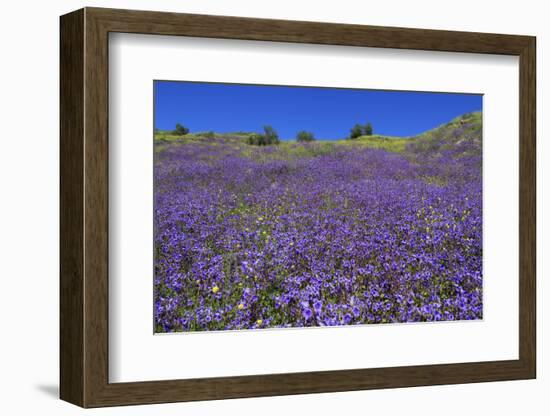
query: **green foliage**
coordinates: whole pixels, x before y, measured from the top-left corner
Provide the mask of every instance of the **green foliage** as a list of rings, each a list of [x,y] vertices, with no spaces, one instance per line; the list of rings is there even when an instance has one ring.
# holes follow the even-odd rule
[[[264,126],[264,134],[255,133],[249,134],[246,140],[247,144],[252,145],[260,146],[271,145],[278,145],[280,142],[278,135],[274,128],[268,125]]]
[[[265,137],[262,135],[257,133],[253,133],[249,135],[247,139],[247,143],[250,145],[262,146],[266,144],[265,141]]]
[[[315,137],[314,137],[313,133],[305,131],[300,131],[299,133],[298,131],[296,138],[297,142],[311,142],[315,141]]]
[[[273,127],[269,125],[265,125],[267,126],[264,126],[264,133],[266,141],[266,144],[270,145],[273,144],[279,144],[279,138],[277,133]]]
[[[179,123],[177,123],[174,132],[173,130],[173,134],[181,136],[185,135],[189,133],[189,129]]]
[[[356,139],[362,136],[372,136],[373,134],[373,127],[371,122],[367,122],[364,126],[359,124],[357,124],[351,129],[349,139]]]
[[[355,139],[363,135],[363,129],[361,125],[359,124],[357,124],[351,129],[349,138],[351,139]]]
[[[179,135],[172,131],[155,130],[155,151],[163,151],[167,146],[192,143],[208,146],[214,146],[224,143],[231,143],[233,149],[244,156],[263,161],[275,159],[282,160],[296,160],[300,158],[316,157],[350,147],[364,148],[364,147],[406,154],[413,158],[417,155],[436,155],[444,151],[457,149],[458,155],[475,154],[481,150],[482,142],[482,112],[475,112],[462,115],[434,129],[413,137],[393,137],[374,134],[368,135],[367,124],[363,125],[357,124],[352,131],[353,140],[328,140],[316,141],[311,132],[299,131],[296,137],[296,141],[286,141],[280,142],[276,131],[270,126],[265,126],[264,131],[260,133],[254,133],[242,131],[230,133],[215,133],[211,131]],[[270,152],[266,153],[255,147],[278,144]],[[314,142],[305,147],[302,143],[308,143],[312,137]]]
[[[372,136],[373,134],[373,128],[371,123],[369,122],[368,121],[364,128],[364,134],[368,136]]]

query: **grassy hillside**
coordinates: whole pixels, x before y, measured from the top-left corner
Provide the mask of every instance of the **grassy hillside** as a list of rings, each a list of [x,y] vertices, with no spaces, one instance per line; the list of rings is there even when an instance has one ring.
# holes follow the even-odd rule
[[[387,151],[400,153],[404,151],[406,147],[410,142],[410,138],[376,135],[370,136],[362,136],[356,139],[340,141],[337,143],[349,146],[354,146],[371,148],[378,149],[383,149]]]
[[[350,147],[380,149],[397,153],[432,154],[436,155],[442,152],[451,151],[457,153],[472,154],[481,152],[482,138],[482,112],[475,112],[462,115],[438,127],[416,136],[408,137],[400,137],[377,135],[359,137],[355,139],[323,140],[305,144],[292,141],[283,141],[269,152],[272,159],[290,159],[327,154],[340,147]],[[250,156],[258,156],[258,146],[247,145],[247,138],[254,133],[240,132],[222,134],[211,132],[200,132],[179,136],[167,131],[160,131],[155,133],[155,143],[162,148],[162,144],[175,143],[187,143],[213,145],[223,142],[233,144],[233,148],[240,148],[243,155]]]
[[[397,137],[376,135],[370,136],[362,136],[356,139],[336,142],[347,145],[381,149],[393,152],[401,153],[406,151],[410,151],[416,153],[436,153],[447,150],[460,150],[464,152],[478,152],[481,150],[482,138],[482,112],[474,112],[465,114],[454,119],[449,122],[416,136],[408,137]]]
[[[417,152],[438,152],[448,150],[456,150],[470,153],[475,152],[480,152],[482,145],[482,112],[475,112],[473,113],[468,113],[456,118],[449,122],[429,131],[410,139],[410,150]]]

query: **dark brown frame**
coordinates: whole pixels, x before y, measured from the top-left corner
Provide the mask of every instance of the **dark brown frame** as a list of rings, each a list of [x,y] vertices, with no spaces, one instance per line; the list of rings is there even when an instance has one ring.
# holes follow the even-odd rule
[[[60,236],[60,395],[62,399],[83,407],[91,407],[325,392],[509,380],[530,379],[536,376],[535,258],[536,188],[535,168],[536,42],[535,37],[523,36],[306,22],[92,8],[84,8],[61,17],[61,84],[60,99],[61,119]],[[108,376],[108,64],[108,36],[109,32],[117,32],[357,46],[511,55],[520,56],[520,141],[520,195],[519,340],[519,359],[515,360],[281,374],[125,383],[109,383]]]

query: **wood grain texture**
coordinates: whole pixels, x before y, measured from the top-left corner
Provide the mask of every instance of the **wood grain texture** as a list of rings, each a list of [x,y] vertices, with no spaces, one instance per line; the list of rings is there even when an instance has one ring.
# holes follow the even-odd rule
[[[85,407],[96,401],[108,379],[108,32],[101,28],[101,23],[86,12],[85,50],[84,54],[86,65],[84,69],[85,89],[84,97],[85,101],[84,154],[85,163],[84,184],[85,188],[84,205],[85,254],[84,259],[85,287],[85,332],[86,336],[85,351],[86,372],[85,377]]]
[[[84,344],[84,321],[83,306],[84,302],[83,273],[84,236],[83,221],[83,200],[84,192],[83,181],[84,161],[83,154],[84,120],[83,108],[84,102],[84,80],[83,76],[84,64],[84,12],[80,10],[63,18],[60,23],[60,142],[60,398],[79,405],[84,405],[83,379],[85,372],[83,356]]]
[[[520,358],[529,369],[531,377],[536,378],[536,41],[533,37],[520,54],[520,103],[519,107],[520,121],[519,144],[520,168],[519,193],[520,197],[519,216],[519,236],[520,240],[519,267],[520,289],[519,293],[520,315],[519,323],[520,353]]]
[[[93,15],[93,19],[101,22],[105,30],[117,32],[216,38],[239,39],[353,46],[446,51],[497,54],[507,54],[518,55],[529,42],[530,37],[495,34],[388,27],[280,20],[157,12],[93,8],[86,8],[88,15]]]
[[[90,407],[312,393],[535,378],[536,373],[535,296],[535,52],[534,37],[350,25],[106,9],[88,8],[61,17],[61,398],[84,407]],[[117,32],[287,42],[514,55],[520,57],[520,266],[519,274],[520,294],[520,356],[518,360],[317,372],[128,383],[108,383],[108,122],[108,32]]]

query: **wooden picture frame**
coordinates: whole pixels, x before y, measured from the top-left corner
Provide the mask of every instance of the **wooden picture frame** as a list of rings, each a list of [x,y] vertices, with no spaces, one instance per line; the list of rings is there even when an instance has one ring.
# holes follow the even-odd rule
[[[536,377],[535,232],[536,216],[535,141],[536,119],[535,59],[535,37],[523,36],[275,20],[92,8],[86,8],[61,16],[61,80],[60,227],[60,398],[83,407],[93,407],[327,392],[508,380],[530,379]],[[305,43],[509,55],[519,56],[520,70],[519,115],[520,122],[519,251],[519,359],[515,360],[298,373],[123,383],[110,383],[108,377],[108,140],[108,36],[110,32]]]

